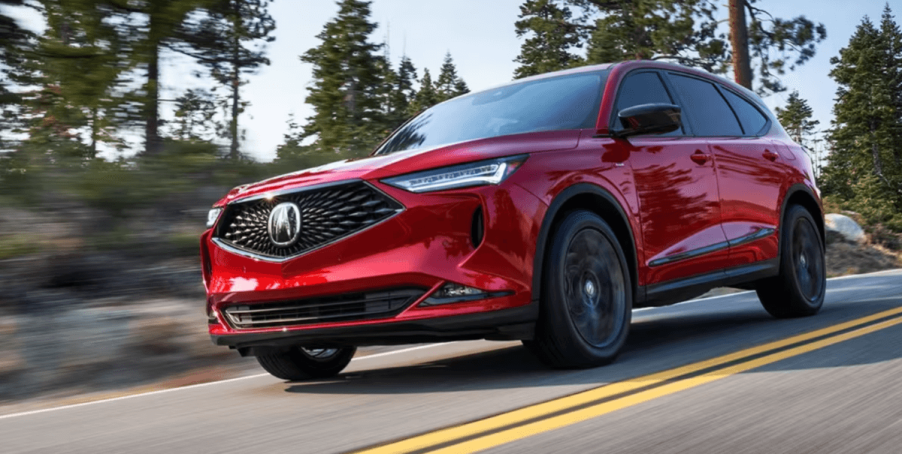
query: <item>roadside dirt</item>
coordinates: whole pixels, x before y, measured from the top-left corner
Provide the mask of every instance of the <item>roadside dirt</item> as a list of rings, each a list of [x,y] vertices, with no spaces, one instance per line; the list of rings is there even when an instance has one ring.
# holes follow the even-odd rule
[[[835,242],[828,245],[826,253],[827,273],[829,277],[834,277],[853,274],[860,274],[902,267],[898,254],[877,245],[865,244],[855,244],[844,242]]]

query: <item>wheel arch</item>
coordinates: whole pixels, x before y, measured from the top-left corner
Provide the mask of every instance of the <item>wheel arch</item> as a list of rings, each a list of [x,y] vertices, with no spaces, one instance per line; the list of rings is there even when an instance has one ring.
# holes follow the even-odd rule
[[[544,261],[551,238],[559,221],[570,211],[584,209],[598,215],[609,225],[616,235],[619,243],[626,256],[633,292],[634,303],[645,298],[639,294],[638,275],[638,261],[635,237],[627,216],[622,206],[610,192],[599,186],[588,183],[577,183],[561,191],[553,200],[544,216],[538,237],[533,269],[532,286],[532,300],[535,304],[540,301]]]
[[[814,219],[817,225],[823,246],[826,247],[826,235],[824,214],[821,204],[811,188],[803,184],[799,183],[791,186],[787,191],[784,197],[779,218],[781,239],[783,232],[783,224],[786,212],[789,206],[794,205],[799,205],[808,210]],[[782,247],[782,241],[780,241],[780,247]]]

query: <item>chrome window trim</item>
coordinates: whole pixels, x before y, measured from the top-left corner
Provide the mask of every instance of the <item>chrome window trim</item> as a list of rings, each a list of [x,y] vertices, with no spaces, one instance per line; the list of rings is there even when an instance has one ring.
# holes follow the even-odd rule
[[[328,241],[316,247],[291,256],[278,258],[265,256],[238,248],[229,244],[214,236],[210,238],[217,246],[231,253],[260,261],[275,263],[281,263],[292,260],[318,250],[340,241],[345,240],[366,231],[395,217],[406,210],[405,205],[384,191],[367,181],[359,179],[351,179],[298,188],[294,188],[261,194],[246,198],[233,200],[228,205],[258,200],[264,198],[310,191],[340,185],[356,183],[363,183],[401,206],[395,213],[378,222],[345,236]]]

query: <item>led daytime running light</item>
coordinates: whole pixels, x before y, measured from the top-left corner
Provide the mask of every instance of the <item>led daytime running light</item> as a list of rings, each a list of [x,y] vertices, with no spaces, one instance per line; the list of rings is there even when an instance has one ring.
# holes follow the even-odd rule
[[[498,185],[514,172],[525,159],[525,155],[511,158],[505,158],[492,161],[486,161],[416,173],[404,176],[391,178],[383,181],[386,183],[414,193],[427,192],[483,185]]]

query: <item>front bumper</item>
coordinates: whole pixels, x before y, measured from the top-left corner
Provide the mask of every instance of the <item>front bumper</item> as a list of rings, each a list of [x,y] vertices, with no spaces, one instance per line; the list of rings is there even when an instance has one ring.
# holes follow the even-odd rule
[[[254,354],[254,349],[302,345],[314,345],[318,347],[332,347],[409,344],[481,339],[498,340],[520,340],[533,338],[537,313],[533,304],[481,313],[411,320],[384,321],[372,324],[321,328],[278,332],[244,333],[233,335],[210,335],[214,344],[238,349],[243,355]]]
[[[201,238],[208,314],[214,314],[208,329],[215,343],[239,348],[287,344],[367,345],[479,338],[522,338],[529,335],[530,324],[537,318],[538,308],[531,304],[532,263],[541,216],[546,208],[535,196],[513,184],[427,194],[414,194],[375,182],[369,182],[405,206],[404,211],[379,224],[310,253],[281,262],[269,262],[238,254],[221,247],[212,239],[212,229]],[[222,311],[230,306],[259,304],[402,287],[428,288],[424,295],[399,312],[382,318],[247,329],[238,329],[226,320]],[[421,304],[431,293],[449,281],[506,296],[428,307]],[[481,244],[474,246],[471,234],[474,213],[480,209],[484,212],[485,234]]]

